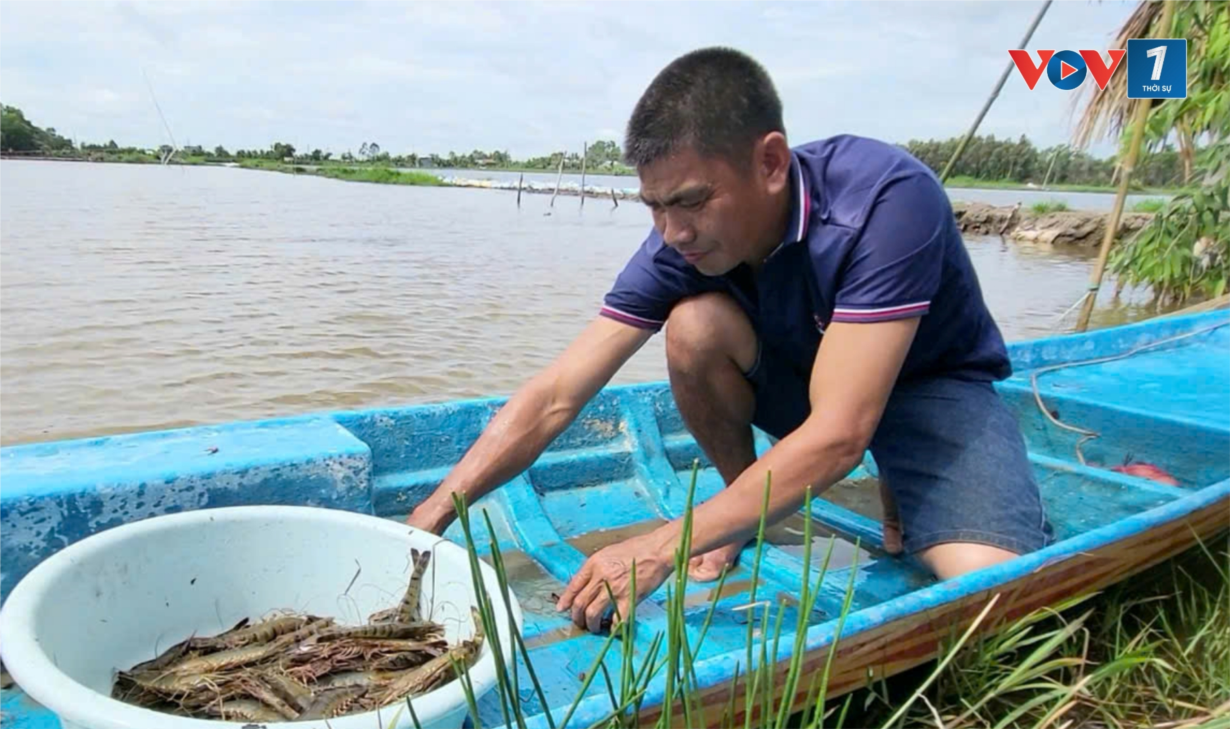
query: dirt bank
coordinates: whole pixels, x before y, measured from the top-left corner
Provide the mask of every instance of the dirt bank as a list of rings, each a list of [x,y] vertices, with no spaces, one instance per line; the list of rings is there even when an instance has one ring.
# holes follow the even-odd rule
[[[1088,211],[1064,211],[1038,214],[1027,208],[1011,206],[995,206],[983,203],[953,202],[953,209],[962,232],[976,234],[999,235],[1016,242],[1037,244],[1096,248],[1101,243],[1109,213]],[[1152,213],[1125,212],[1122,216],[1119,231],[1119,238],[1135,233],[1152,219]]]

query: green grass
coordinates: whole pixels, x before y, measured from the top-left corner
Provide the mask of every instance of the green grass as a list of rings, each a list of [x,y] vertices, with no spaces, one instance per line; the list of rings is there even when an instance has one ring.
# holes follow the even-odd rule
[[[1131,211],[1141,213],[1156,213],[1166,206],[1166,200],[1157,198],[1148,198],[1150,199],[1141,200],[1133,204]]]
[[[412,171],[400,171],[388,168],[325,167],[317,170],[316,174],[333,179],[382,184],[429,186],[441,185],[441,180],[437,176],[422,172]]]
[[[1069,207],[1065,201],[1054,200],[1036,202],[1031,207],[1032,211],[1038,214],[1043,214],[1055,212],[1061,212],[1068,211]]]
[[[1182,725],[1230,710],[1230,576],[1226,561],[1230,554],[1223,540],[1223,550],[1216,556],[1201,546],[1095,596],[1071,600],[1052,609],[1039,611],[992,635],[970,643],[938,677],[927,697],[934,710],[917,706],[907,717],[906,727],[934,727],[937,714],[945,728],[1059,726],[1070,719],[1074,726],[1123,727]],[[865,690],[864,705],[872,705],[859,719],[869,727],[893,710],[903,689],[900,685],[891,690]]]
[[[749,619],[745,661],[739,667],[742,692],[732,691],[720,716],[702,710],[692,662],[701,649],[721,591],[719,583],[694,646],[683,629],[692,510],[697,471],[694,466],[674,575],[667,581],[666,630],[651,636],[648,650],[639,658],[633,653],[635,609],[610,632],[572,704],[562,715],[546,716],[550,728],[565,727],[594,681],[602,680],[612,709],[594,728],[615,729],[640,726],[636,719],[650,681],[660,680],[686,727],[843,727],[1043,729],[1150,726],[1183,729],[1229,725],[1230,692],[1230,545],[1221,539],[1217,553],[1202,546],[1097,595],[1085,596],[1029,615],[1004,628],[971,639],[994,602],[954,641],[937,662],[829,701],[828,680],[853,595],[853,567],[826,664],[816,675],[804,676],[799,666],[805,621],[820,591],[832,543],[814,586],[806,585],[801,596],[791,661],[784,675],[766,657],[775,654],[782,635],[784,601],[772,621],[766,601],[759,625],[774,627],[756,637]],[[515,666],[523,662],[541,704],[545,694],[518,632],[512,629],[513,645],[500,643],[496,621],[512,621],[511,613],[498,615],[479,573],[470,514],[464,501],[454,498],[470,558],[480,620],[496,659],[498,696],[505,726],[523,726],[525,720]],[[748,603],[755,603],[770,483],[766,483]],[[484,513],[500,590],[507,601],[509,589],[494,529]],[[806,684],[808,700],[795,704],[774,703],[775,681],[784,680],[785,695]],[[611,650],[618,651],[618,681],[613,681],[604,661]],[[804,535],[804,574],[810,574],[811,533]],[[653,724],[659,729],[681,725],[668,711]],[[480,727],[473,693],[463,676],[474,725]],[[507,669],[500,657],[511,654],[513,668]],[[737,712],[747,717],[736,724]]]
[[[1018,181],[981,179],[962,175],[957,175],[949,178],[945,183],[946,187],[957,188],[1032,190],[1040,189]],[[1106,185],[1048,183],[1045,191],[1070,192],[1114,193],[1118,190],[1115,186]],[[1147,188],[1136,185],[1130,185],[1130,191],[1134,193],[1174,194],[1183,191],[1179,188]]]
[[[411,171],[407,172],[381,167],[324,166],[313,169],[298,165],[293,165],[271,160],[257,159],[245,159],[240,162],[241,168],[274,171],[292,174],[304,174],[339,180],[380,184],[424,186],[437,186],[443,184],[437,176],[423,172]]]

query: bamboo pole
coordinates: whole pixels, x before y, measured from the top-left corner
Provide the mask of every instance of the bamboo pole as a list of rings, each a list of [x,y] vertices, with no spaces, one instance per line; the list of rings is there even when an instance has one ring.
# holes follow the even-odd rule
[[[1131,124],[1132,133],[1126,158],[1121,162],[1116,198],[1106,225],[1104,236],[1076,326],[1076,332],[1083,332],[1087,330],[1104,274],[1110,250],[1118,229],[1130,181],[1139,154],[1152,99],[1136,99]],[[1175,0],[1164,0],[1161,20],[1153,31],[1165,37],[1169,33]]]
[[[1055,162],[1060,151],[1065,147],[1057,146],[1055,151],[1052,155],[1042,186],[1043,190],[1047,189],[1047,187]]]
[[[586,160],[587,156],[587,142],[583,142],[583,149],[581,173],[580,196],[580,207],[584,208],[585,192]]]
[[[613,201],[614,205],[612,209],[613,210],[618,208],[619,204],[614,187],[611,187],[611,197]]]
[[[990,96],[985,100],[984,105],[941,174],[940,179],[942,183],[946,181],[951,171],[962,154],[969,141],[974,135],[981,122],[1000,92],[1015,64],[1010,60],[1007,64]],[[1029,27],[1024,37],[1017,47],[1022,49],[1026,47],[1035,30],[1051,4],[1052,0],[1045,0]]]
[[[520,173],[517,190],[517,205],[519,209],[521,205],[522,190],[524,175],[524,173]]]

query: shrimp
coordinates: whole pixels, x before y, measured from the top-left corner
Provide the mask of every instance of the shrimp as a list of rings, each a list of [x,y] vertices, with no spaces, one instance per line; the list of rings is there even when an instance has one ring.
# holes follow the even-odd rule
[[[284,718],[275,711],[252,699],[234,699],[207,706],[206,710],[213,714],[220,716],[223,720],[234,719],[257,722],[279,722]]]
[[[255,645],[218,652],[194,658],[175,664],[169,669],[170,673],[181,675],[190,674],[204,674],[220,672],[228,669],[240,667],[260,661],[273,654],[277,649],[272,643],[263,645]]]
[[[317,694],[311,704],[300,717],[301,720],[331,718],[343,713],[367,692],[367,688],[360,686],[353,686],[344,688],[334,689]]]
[[[266,670],[262,675],[263,679],[267,682],[276,693],[302,711],[312,699],[312,691],[307,687],[281,671],[272,671]]]
[[[323,642],[344,639],[372,638],[379,639],[400,639],[432,636],[441,631],[441,626],[433,623],[412,622],[408,623],[397,622],[372,625],[344,626],[323,630],[313,638],[314,642]]]
[[[267,707],[271,708],[284,718],[291,720],[298,718],[300,711],[295,709],[274,692],[271,686],[258,676],[246,676],[238,681],[240,688],[250,696],[258,700]]]
[[[465,641],[445,654],[432,659],[418,668],[406,672],[382,690],[373,706],[383,706],[407,696],[418,694],[431,689],[444,677],[446,671],[451,669],[454,660],[464,669],[469,665],[470,661],[478,655],[485,637],[478,613],[472,608],[472,614],[476,627],[476,633],[473,639]]]
[[[423,578],[431,557],[431,551],[426,549],[422,552],[412,548],[413,569],[412,576],[402,601],[399,607],[396,621],[400,623],[417,622],[421,616],[419,604],[422,588]]]
[[[293,632],[307,624],[310,619],[306,617],[281,617],[268,620],[218,639],[219,644],[228,648],[236,648],[251,644],[262,644],[267,643],[282,635]]]

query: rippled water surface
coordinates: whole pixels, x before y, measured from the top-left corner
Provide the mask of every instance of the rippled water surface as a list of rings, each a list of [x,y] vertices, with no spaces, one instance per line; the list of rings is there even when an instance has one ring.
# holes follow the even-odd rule
[[[589,200],[582,212],[575,198],[527,195],[518,211],[513,192],[382,186],[232,169],[6,161],[0,167],[0,440],[3,444],[327,410],[507,394],[559,352],[595,312],[606,289],[648,230],[649,214],[639,204]],[[1007,245],[995,237],[968,241],[990,305],[1009,339],[1043,335],[1084,290],[1090,256]],[[626,365],[615,383],[665,378],[660,335]]]

